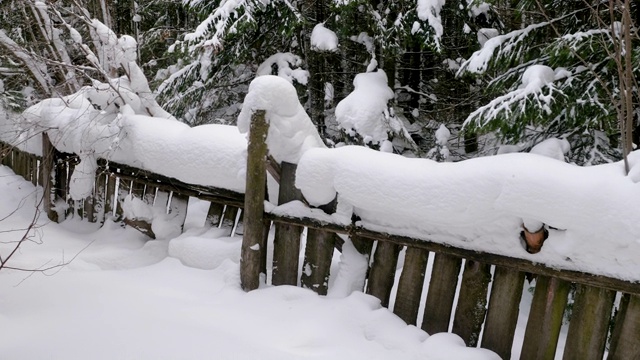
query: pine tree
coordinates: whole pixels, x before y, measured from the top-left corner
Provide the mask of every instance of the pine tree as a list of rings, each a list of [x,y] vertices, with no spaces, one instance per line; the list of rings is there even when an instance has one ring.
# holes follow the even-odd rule
[[[529,148],[547,138],[554,137],[566,138],[572,146],[571,160],[579,164],[595,164],[619,159],[623,156],[620,138],[622,121],[619,117],[621,93],[620,60],[627,54],[629,62],[628,69],[637,78],[640,74],[640,43],[636,25],[630,24],[624,32],[620,20],[625,8],[621,1],[605,4],[585,1],[571,3],[574,8],[561,1],[548,1],[543,4],[526,1],[521,2],[519,10],[524,26],[486,41],[484,47],[463,64],[461,72],[480,74],[490,77],[489,90],[500,95],[471,113],[465,123],[468,129],[474,131],[494,131],[504,143],[515,144],[520,143]],[[638,111],[638,87],[627,86],[633,106],[631,112]],[[632,13],[638,13],[637,4],[630,7]],[[631,44],[630,52],[626,50],[625,40]]]

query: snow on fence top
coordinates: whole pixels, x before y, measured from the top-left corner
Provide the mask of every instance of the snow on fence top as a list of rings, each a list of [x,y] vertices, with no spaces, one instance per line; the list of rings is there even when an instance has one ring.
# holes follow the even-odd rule
[[[116,113],[97,109],[89,94],[81,92],[67,98],[46,100],[26,111],[23,119],[14,125],[13,142],[23,141],[22,148],[35,152],[40,142],[30,137],[36,132],[45,128],[60,151],[77,153],[86,164],[94,164],[97,157],[103,157],[179,179],[184,182],[244,191],[246,166],[246,137],[240,132],[248,132],[253,110],[264,110],[270,126],[266,141],[275,160],[298,163],[297,184],[311,205],[326,204],[338,196],[338,220],[350,219],[352,212],[361,218],[361,224],[370,229],[421,238],[469,249],[528,259],[562,269],[568,269],[615,277],[623,280],[640,281],[640,212],[634,211],[640,199],[640,151],[629,154],[630,174],[625,176],[623,163],[581,167],[536,154],[511,154],[473,159],[456,163],[439,163],[425,159],[413,159],[356,146],[327,149],[298,101],[294,87],[284,79],[273,76],[260,76],[253,81],[238,120],[239,127],[208,125],[191,128],[177,121],[138,114],[126,103]],[[550,229],[550,234],[540,254],[527,254],[518,239],[524,220],[545,223]],[[84,171],[88,178],[92,166],[85,166]]]
[[[244,193],[246,160],[246,137],[239,132],[237,127],[221,125],[203,125],[192,128],[175,120],[136,114],[128,104],[124,104],[115,111],[97,110],[89,99],[95,88],[88,87],[75,94],[59,99],[47,99],[27,109],[20,119],[7,119],[8,123],[0,125],[0,129],[5,134],[3,140],[16,144],[23,150],[40,155],[42,151],[39,133],[46,130],[53,144],[59,151],[78,154],[81,161],[72,175],[71,194],[74,199],[82,199],[90,194],[98,158],[103,158],[178,179],[187,183],[217,187]]]
[[[639,177],[625,176],[622,162],[590,167],[580,167],[535,154],[511,154],[473,159],[455,163],[439,163],[426,159],[412,159],[356,146],[347,146],[336,149],[317,149],[306,152],[299,162],[296,184],[312,206],[328,203],[337,195],[339,207],[360,216],[362,225],[370,229],[431,240],[469,249],[528,259],[555,267],[611,276],[626,280],[640,281],[640,213],[633,210],[640,199]],[[541,253],[535,255],[528,254],[518,240],[524,219],[542,222],[552,228]],[[640,171],[640,151],[630,155],[634,171]]]
[[[251,83],[238,119],[238,127],[242,133],[248,133],[252,115],[255,110],[266,110],[266,119],[269,123],[269,130],[266,138],[270,154],[279,162],[297,163],[304,152],[312,148],[326,148],[315,127],[302,106],[299,102],[295,88],[287,81],[281,77],[270,75],[256,77]]]

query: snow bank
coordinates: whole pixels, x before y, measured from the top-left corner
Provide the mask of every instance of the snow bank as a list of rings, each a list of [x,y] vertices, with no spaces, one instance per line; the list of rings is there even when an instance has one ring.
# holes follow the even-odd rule
[[[438,163],[424,159],[411,159],[354,146],[335,149],[316,149],[308,151],[301,159],[298,167],[296,185],[313,206],[328,203],[339,193],[339,201],[353,207],[355,213],[362,218],[362,224],[373,229],[423,238],[471,249],[530,259],[557,267],[614,276],[630,280],[640,280],[640,213],[631,210],[640,199],[640,185],[624,175],[623,165],[619,163],[589,167],[579,167],[535,154],[509,154],[493,157],[479,158],[456,163]],[[523,218],[541,222],[557,229],[552,231],[540,254],[528,255],[518,241]],[[630,155],[633,169],[640,166],[640,151]]]
[[[250,129],[251,116],[255,110],[266,110],[266,117],[269,124],[269,132],[266,140],[270,154],[279,162],[285,161],[296,164],[304,152],[313,148],[326,148],[313,123],[299,102],[295,88],[283,78],[277,76],[267,75],[258,77],[252,81],[242,109],[238,118],[238,129],[243,133],[248,133]]]
[[[359,360],[467,359],[488,360],[498,359],[497,355],[485,349],[466,348],[457,335],[447,334],[430,337],[418,327],[407,325],[389,310],[381,307],[378,298],[358,292],[338,299],[320,296],[307,289],[289,286],[267,287],[247,293],[240,289],[238,263],[241,239],[221,236],[222,229],[195,229],[168,241],[148,240],[137,231],[108,221],[99,230],[95,224],[72,220],[60,224],[49,222],[42,214],[36,235],[9,263],[26,268],[38,268],[77,256],[69,265],[44,274],[36,273],[29,276],[22,272],[3,269],[0,277],[1,303],[0,352],[5,360],[164,359],[249,359],[282,360],[314,359]],[[7,167],[0,167],[0,217],[10,216],[8,221],[0,221],[0,253],[4,259],[15,243],[16,229],[25,228],[34,216],[35,206],[22,206],[36,203],[41,195],[29,182],[18,180]]]

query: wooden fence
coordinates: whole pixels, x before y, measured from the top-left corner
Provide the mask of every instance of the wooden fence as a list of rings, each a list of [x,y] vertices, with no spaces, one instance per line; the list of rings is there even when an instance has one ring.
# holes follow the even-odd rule
[[[77,158],[72,154],[57,153],[44,135],[42,159],[0,142],[1,163],[33,183],[42,186],[52,201],[45,202],[50,218],[55,221],[62,212],[97,222],[104,221],[104,213],[114,213],[122,218],[121,208],[115,200],[131,194],[151,204],[159,204],[185,217],[188,196],[211,201],[207,219],[213,226],[225,221],[229,227],[237,226],[236,216],[242,208],[244,232],[241,263],[241,286],[248,291],[257,288],[267,272],[267,236],[270,225],[276,226],[273,247],[272,285],[300,285],[326,295],[334,249],[341,249],[342,240],[337,234],[348,236],[358,251],[371,259],[367,278],[361,289],[379,299],[384,307],[389,305],[393,287],[397,288],[393,312],[409,324],[418,324],[429,334],[451,331],[461,336],[468,346],[478,346],[493,350],[505,359],[510,359],[526,273],[536,277],[536,285],[521,351],[521,359],[554,359],[564,314],[572,287],[575,292],[563,359],[602,359],[608,348],[608,359],[640,359],[640,284],[593,274],[555,269],[540,263],[494,254],[453,247],[425,240],[372,231],[355,225],[334,224],[308,217],[278,216],[264,211],[266,172],[270,171],[280,183],[279,204],[302,199],[302,195],[294,186],[296,165],[286,163],[269,165],[264,139],[268,128],[263,110],[254,114],[249,137],[246,193],[189,184],[164,176],[121,164],[100,160],[94,195],[81,201],[69,201],[69,179]],[[302,273],[298,272],[302,232],[306,228],[307,234]],[[149,225],[131,218],[122,220],[153,236]],[[429,289],[423,289],[430,252],[434,254]],[[396,285],[398,256],[405,250],[405,261]],[[320,207],[329,214],[335,209],[335,203]],[[428,290],[425,303],[421,304],[422,292]],[[424,306],[424,316],[418,319],[420,305]],[[613,309],[617,297],[620,305]]]

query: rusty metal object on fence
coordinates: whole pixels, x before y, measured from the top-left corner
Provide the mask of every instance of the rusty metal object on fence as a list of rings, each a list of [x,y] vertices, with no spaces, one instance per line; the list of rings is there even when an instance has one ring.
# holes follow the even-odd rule
[[[530,232],[527,228],[523,226],[524,230],[520,234],[521,238],[525,243],[525,248],[528,253],[534,254],[539,253],[546,239],[547,239],[549,234],[547,229],[544,226],[538,230],[534,232]]]

